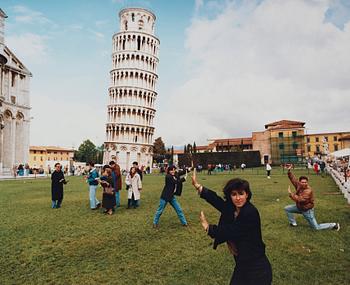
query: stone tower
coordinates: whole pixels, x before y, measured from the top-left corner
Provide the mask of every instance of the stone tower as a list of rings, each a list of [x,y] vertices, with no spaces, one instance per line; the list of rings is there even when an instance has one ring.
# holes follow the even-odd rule
[[[140,166],[151,167],[153,158],[153,136],[154,132],[153,121],[155,113],[155,100],[157,96],[156,88],[156,84],[158,77],[157,72],[159,44],[159,39],[155,36],[154,29],[156,17],[152,12],[141,8],[127,8],[120,11],[119,15],[120,21],[120,32],[113,35],[112,60],[112,70],[110,71],[111,83],[109,90],[109,104],[107,108],[106,140],[104,145],[105,149],[104,156],[104,162],[115,160],[120,165],[121,169],[129,170],[133,161],[137,161]]]

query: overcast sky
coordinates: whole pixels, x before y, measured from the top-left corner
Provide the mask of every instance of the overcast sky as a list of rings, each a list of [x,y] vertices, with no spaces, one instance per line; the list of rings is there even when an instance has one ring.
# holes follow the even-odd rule
[[[54,1],[23,1],[1,0],[1,7],[7,15],[5,31],[5,43],[34,75],[31,81],[31,145],[53,145],[77,148],[83,140],[88,138],[98,145],[104,143],[107,108],[112,39],[113,34],[119,31],[118,16],[120,9],[131,6],[151,9],[157,15],[156,32],[161,41],[160,56],[157,107],[154,138],[161,136],[167,145],[182,145],[196,141],[197,145],[206,144],[208,138],[220,138],[250,136],[252,131],[264,130],[264,124],[283,119],[305,121],[307,133],[342,131],[350,131],[350,1],[302,0],[238,0],[198,1],[184,0],[171,1],[161,0],[135,1],[122,0]]]

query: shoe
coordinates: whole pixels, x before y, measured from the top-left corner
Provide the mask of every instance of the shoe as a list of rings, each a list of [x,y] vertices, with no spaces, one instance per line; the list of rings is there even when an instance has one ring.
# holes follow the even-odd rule
[[[153,228],[155,229],[159,229],[159,225],[157,224],[153,224]]]
[[[181,225],[184,227],[188,227],[190,225],[186,224]]]
[[[341,224],[337,223],[336,224],[333,228],[334,230],[339,231],[340,229],[340,225]]]
[[[292,227],[297,227],[297,224],[295,223],[290,223],[289,225]]]
[[[96,209],[100,208],[101,207],[101,203],[99,203],[96,205]]]

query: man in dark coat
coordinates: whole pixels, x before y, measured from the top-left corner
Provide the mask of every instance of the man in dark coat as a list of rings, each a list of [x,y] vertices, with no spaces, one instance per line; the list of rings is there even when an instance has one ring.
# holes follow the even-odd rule
[[[186,179],[187,175],[187,171],[182,171],[176,174],[176,166],[169,166],[167,170],[167,174],[165,178],[165,185],[162,192],[160,199],[160,203],[153,220],[153,227],[156,228],[158,227],[159,220],[168,202],[173,207],[177,214],[182,225],[187,227],[187,221],[180,205],[177,201],[174,195],[180,196],[182,191],[182,184]],[[180,176],[185,175],[185,178]]]
[[[63,197],[63,184],[67,183],[64,177],[64,175],[61,169],[61,165],[58,163],[55,164],[55,169],[51,176],[51,184],[52,204],[52,208],[60,208],[62,203]]]

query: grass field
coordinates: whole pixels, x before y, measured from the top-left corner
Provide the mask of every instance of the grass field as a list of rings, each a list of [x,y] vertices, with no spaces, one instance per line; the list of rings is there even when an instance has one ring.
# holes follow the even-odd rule
[[[173,209],[168,206],[162,216],[159,230],[152,229],[152,219],[159,202],[159,198],[164,180],[164,176],[145,176],[140,208],[126,210],[126,191],[122,190],[121,199],[122,205],[113,216],[107,216],[98,211],[89,210],[87,187],[82,177],[71,177],[65,191],[62,209],[50,209],[50,179],[0,181],[0,284],[181,284],[185,285],[198,284],[228,284],[233,268],[234,262],[225,245],[220,245],[216,251],[212,249],[211,240],[203,231],[198,220],[200,210],[204,210],[210,223],[217,223],[219,214],[202,200],[198,196],[187,181],[182,196],[178,199],[190,225],[187,229],[182,227]],[[310,183],[316,193],[316,216],[319,222],[341,222],[341,230],[337,232],[329,230],[315,231],[308,227],[305,220],[299,217],[297,229],[289,227],[283,208],[292,202],[287,195],[288,178],[281,172],[273,171],[271,179],[266,179],[265,172],[247,169],[243,174],[239,170],[234,174],[199,175],[199,182],[219,193],[226,181],[236,175],[249,180],[253,193],[252,201],[259,210],[261,215],[263,236],[267,253],[273,268],[273,284],[338,284],[350,284],[350,209],[330,177],[310,175]],[[300,169],[295,175],[305,173]],[[101,198],[101,190],[97,195]]]

